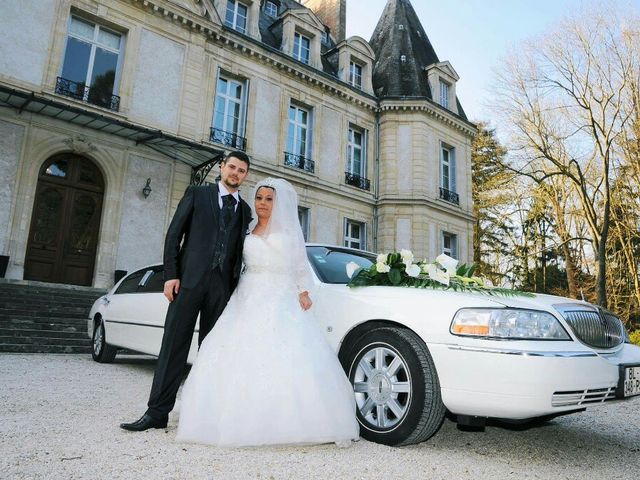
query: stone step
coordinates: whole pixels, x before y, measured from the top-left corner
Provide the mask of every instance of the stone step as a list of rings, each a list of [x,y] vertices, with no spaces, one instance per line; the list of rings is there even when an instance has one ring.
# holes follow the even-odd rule
[[[89,312],[95,300],[104,294],[104,290],[91,288],[49,284],[39,282],[21,281],[0,279],[0,352],[43,353],[90,353],[91,341],[87,334],[87,321]]]
[[[52,322],[49,318],[38,321],[33,321],[31,318],[27,319],[16,318],[18,319],[0,319],[0,328],[17,329],[49,330],[72,331],[83,331],[87,329],[87,321],[84,319],[64,319],[61,321]]]
[[[7,344],[19,345],[23,344],[45,346],[51,345],[52,346],[58,345],[59,346],[89,346],[91,342],[89,338],[85,337],[80,339],[74,338],[46,337],[42,337],[36,336],[32,337],[10,336],[0,335],[0,345]]]
[[[4,317],[0,316],[0,325],[6,325],[17,324],[21,325],[25,324],[36,325],[52,325],[77,326],[86,325],[89,317],[38,317],[15,315]]]
[[[48,330],[44,329],[4,328],[0,326],[0,337],[6,337],[10,336],[14,337],[37,338],[71,339],[88,339],[88,334],[84,331],[57,329],[52,329]]]
[[[0,352],[5,353],[52,353],[75,354],[91,354],[91,347],[60,345],[40,345],[20,344],[0,343]]]
[[[27,309],[0,309],[0,318],[24,318],[35,317],[39,318],[43,317],[60,319],[58,318],[87,318],[90,311],[90,308],[66,309],[62,309],[52,308],[50,309],[35,309],[31,310]]]

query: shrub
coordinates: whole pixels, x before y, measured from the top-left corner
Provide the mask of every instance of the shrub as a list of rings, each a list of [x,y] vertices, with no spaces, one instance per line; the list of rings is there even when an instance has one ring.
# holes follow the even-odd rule
[[[629,334],[632,343],[633,343],[640,346],[640,329],[633,331]]]

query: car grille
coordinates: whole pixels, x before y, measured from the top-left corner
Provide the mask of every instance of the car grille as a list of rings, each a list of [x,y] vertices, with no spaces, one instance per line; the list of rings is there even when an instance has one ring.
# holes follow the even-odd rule
[[[597,403],[602,403],[606,401],[615,399],[615,387],[608,387],[610,388],[593,389],[574,391],[564,391],[554,392],[552,399],[552,407],[579,406]]]
[[[603,311],[591,311],[583,310],[581,311],[565,311],[564,316],[575,334],[582,342],[590,346],[603,349],[616,347],[624,342],[625,336],[624,326],[619,318],[609,312]]]

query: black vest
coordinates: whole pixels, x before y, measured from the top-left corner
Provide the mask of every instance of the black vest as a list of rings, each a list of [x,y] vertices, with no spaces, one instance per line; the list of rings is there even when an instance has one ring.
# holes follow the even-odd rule
[[[242,228],[241,221],[241,210],[242,206],[238,205],[232,216],[230,225],[225,225],[222,216],[222,212],[220,212],[220,218],[218,224],[218,233],[216,237],[216,243],[214,249],[213,258],[211,268],[219,267],[222,272],[231,274],[236,261],[237,247],[240,238]]]

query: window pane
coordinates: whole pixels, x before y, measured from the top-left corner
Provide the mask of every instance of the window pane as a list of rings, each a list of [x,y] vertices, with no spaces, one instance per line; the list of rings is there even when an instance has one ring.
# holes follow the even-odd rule
[[[346,265],[351,262],[354,262],[365,269],[370,267],[375,262],[375,257],[370,257],[366,255],[360,255],[344,252],[337,250],[330,250],[324,247],[307,247],[307,251],[308,257],[324,283],[349,283],[349,278],[346,272]]]
[[[72,17],[71,22],[69,28],[70,33],[81,37],[88,40],[93,40],[95,32],[95,25],[80,19],[76,17]]]
[[[141,280],[146,272],[146,270],[142,270],[132,274],[123,281],[118,288],[115,294],[137,293],[138,285]]]
[[[228,84],[227,80],[219,76],[218,80],[217,89],[217,93],[225,93],[227,92]]]
[[[231,89],[230,96],[231,96],[237,99],[241,99],[242,95],[242,86],[240,83],[236,82],[231,82]]]
[[[228,26],[233,27],[234,25],[235,9],[235,2],[232,0],[228,0],[225,20],[225,24]]]
[[[112,94],[118,57],[117,54],[110,52],[101,48],[96,48],[95,58],[94,63],[91,82],[91,87],[104,89],[105,93],[108,91],[109,95]]]
[[[49,175],[63,178],[67,176],[68,163],[66,159],[60,159],[48,166],[45,171],[45,175]]]
[[[67,42],[67,46],[65,54],[65,58],[62,71],[62,77],[68,80],[84,85],[87,75],[88,67],[91,51],[91,45],[85,42],[69,37]],[[83,93],[81,92],[73,92],[76,93]]]
[[[301,124],[306,125],[307,123],[307,112],[301,109],[298,109],[298,116],[297,121]]]
[[[219,129],[224,130],[224,111],[225,107],[224,103],[224,99],[220,97],[216,98],[215,108],[214,123],[214,127]]]
[[[120,48],[120,35],[111,32],[100,28],[98,35],[98,42],[103,45],[112,49],[119,50]]]
[[[83,183],[101,186],[102,184],[101,177],[102,177],[96,166],[91,163],[85,162],[81,162],[80,164],[78,181]]]
[[[360,225],[356,224],[351,224],[351,237],[357,239],[361,238],[360,237]]]

